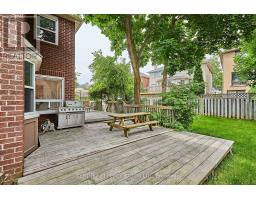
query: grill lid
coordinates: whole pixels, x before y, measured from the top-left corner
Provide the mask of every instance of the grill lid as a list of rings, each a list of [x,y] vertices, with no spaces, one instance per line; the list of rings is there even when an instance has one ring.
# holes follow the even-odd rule
[[[66,107],[84,107],[83,102],[81,101],[66,101],[65,104]]]

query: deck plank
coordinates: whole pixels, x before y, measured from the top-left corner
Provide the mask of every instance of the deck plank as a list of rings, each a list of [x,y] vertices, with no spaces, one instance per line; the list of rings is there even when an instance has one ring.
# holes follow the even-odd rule
[[[231,150],[233,142],[218,138],[187,132],[178,132],[171,129],[161,128],[155,128],[153,133],[142,128],[135,131],[131,134],[129,139],[125,138],[121,132],[117,130],[110,132],[105,124],[101,123],[89,124],[82,128],[78,128],[58,131],[41,136],[42,146],[30,156],[25,159],[25,176],[18,180],[18,184],[105,184],[201,184],[208,176],[219,164]]]
[[[145,185],[150,184],[155,184],[163,177],[166,172],[166,170],[162,170],[167,168],[171,170],[175,170],[183,166],[181,162],[179,162],[184,156],[191,152],[196,152],[195,149],[198,148],[202,148],[202,144],[206,142],[210,142],[210,143],[214,142],[214,141],[204,137],[200,137],[199,139],[191,140],[193,141],[188,141],[188,145],[183,145],[178,149],[179,151],[173,155],[155,163],[154,165],[143,170],[139,173],[127,179],[120,182],[118,183],[121,184],[141,184]],[[141,177],[143,174],[147,174],[144,179],[139,179],[136,177]]]
[[[119,165],[129,163],[129,161],[134,161],[138,162],[142,158],[142,162],[144,159],[141,154],[141,152],[146,151],[152,152],[158,149],[161,142],[161,147],[163,147],[168,146],[178,141],[176,140],[159,136],[163,139],[162,140],[157,142],[153,145],[149,144],[141,146],[141,145],[138,146],[136,141],[136,145],[132,149],[129,144],[127,149],[122,150],[124,151],[117,151],[118,153],[119,154],[111,157],[107,157],[107,158],[103,155],[102,155],[100,160],[99,161],[98,156],[94,159],[89,161],[86,159],[80,162],[79,166],[74,166],[68,170],[69,169],[65,168],[61,176],[56,177],[56,174],[52,174],[55,176],[50,180],[43,183],[45,184],[51,184],[57,182],[67,182],[74,181],[73,184],[77,184],[73,178],[77,176],[81,176],[82,181],[84,181],[83,177],[89,178],[89,176],[94,174],[98,175],[101,171],[106,172],[107,169],[111,169]],[[49,175],[45,178],[49,179]]]
[[[210,174],[218,165],[225,157],[230,151],[233,143],[227,142],[223,144],[212,154],[212,155],[205,160],[193,171],[180,182],[180,184],[187,185],[196,184],[200,184],[204,182],[205,180]],[[226,152],[224,155],[223,152]]]
[[[110,159],[120,156],[123,157],[132,154],[131,149],[137,150],[137,151],[151,147],[160,143],[163,145],[170,140],[174,142],[178,141],[174,137],[179,134],[177,133],[169,133],[168,135],[164,134],[158,137],[149,138],[144,140],[142,140],[132,143],[129,144],[131,145],[124,145],[117,148],[113,148],[96,154],[96,156],[93,155],[82,158],[69,163],[52,168],[48,170],[44,170],[41,172],[33,174],[29,176],[24,177],[25,181],[28,181],[32,179],[37,179],[37,181],[50,179],[50,178],[62,175],[81,168],[86,167],[86,165],[88,165],[96,163],[100,161],[109,160],[107,161],[112,162],[114,161]],[[85,163],[85,165],[82,164]],[[181,137],[183,136],[178,136]],[[41,177],[43,178],[38,178]]]
[[[145,129],[137,130],[134,133],[134,135],[130,134],[130,139],[123,137],[123,134],[118,131],[109,132],[107,127],[102,124],[98,130],[89,131],[89,135],[98,134],[101,136],[91,137],[91,138],[79,133],[76,137],[72,137],[74,142],[70,142],[66,134],[63,135],[61,140],[59,140],[59,137],[53,138],[56,144],[52,143],[51,146],[45,146],[45,141],[41,142],[41,147],[26,158],[24,164],[25,168],[24,171],[24,175],[28,175],[38,171],[40,171],[56,165],[56,163],[61,164],[71,160],[77,159],[81,156],[95,152],[104,150],[142,139],[164,133],[164,132],[168,130],[161,128],[156,128],[153,132],[149,131],[145,131]],[[63,142],[63,138],[67,138],[67,141]],[[87,140],[81,139],[83,138],[87,138]],[[100,132],[105,129],[105,132]],[[78,129],[72,129],[75,131]]]
[[[216,141],[208,147],[208,146],[202,151],[194,157],[188,162],[187,162],[178,170],[174,173],[169,176],[164,180],[159,183],[159,184],[164,185],[170,185],[179,184],[184,178],[185,177],[198,167],[201,163],[215,152],[217,148],[221,146],[223,143],[220,141]],[[199,184],[198,182],[197,184]]]
[[[176,154],[180,151],[183,150],[186,145],[191,145],[202,138],[203,137],[199,135],[193,137],[189,136],[180,142],[177,143],[173,146],[171,146],[170,150],[163,153],[161,152],[155,152],[151,153],[151,159],[141,164],[139,164],[121,173],[116,177],[117,176],[114,176],[99,183],[100,184],[129,184],[131,183],[136,184],[136,180],[138,183],[142,177],[145,177],[156,168],[156,170],[159,169],[159,164],[161,167],[165,163],[169,163],[174,161],[174,154]]]

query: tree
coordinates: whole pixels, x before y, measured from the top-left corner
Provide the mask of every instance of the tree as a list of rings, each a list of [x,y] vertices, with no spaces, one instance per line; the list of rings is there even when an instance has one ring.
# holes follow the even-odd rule
[[[115,52],[116,56],[120,56],[124,50],[128,51],[134,75],[134,100],[136,104],[140,104],[140,77],[139,68],[145,66],[149,59],[149,47],[151,42],[155,35],[157,28],[157,21],[154,15],[133,15],[130,14],[126,15],[84,15],[84,20],[86,23],[90,23],[99,27],[104,35],[110,39],[111,43],[111,49]]]
[[[203,95],[204,94],[205,86],[203,78],[203,75],[201,65],[196,65],[194,71],[193,75],[193,79],[192,86],[193,84],[194,93],[199,96],[199,95]]]
[[[230,48],[238,45],[243,37],[248,37],[253,29],[254,26],[253,21],[253,15],[158,15],[158,32],[152,43],[152,58],[155,63],[164,65],[162,87],[162,91],[166,93],[167,78],[167,74],[174,75],[176,71],[184,70],[199,69],[202,60],[205,54],[216,52],[221,48]]]
[[[131,96],[132,86],[132,77],[130,71],[130,65],[123,60],[121,62],[117,62],[115,57],[107,56],[103,56],[101,51],[93,52],[94,58],[93,63],[89,67],[93,74],[92,79],[93,83],[89,90],[89,94],[92,99],[99,100],[116,100],[118,99],[129,100]]]
[[[213,87],[220,90],[222,89],[222,85],[223,75],[220,65],[220,64],[217,57],[215,56],[212,58],[211,58],[209,63],[211,67],[212,71],[213,81]]]
[[[159,22],[158,33],[151,45],[151,55],[153,63],[158,65],[162,64],[164,67],[163,73],[162,88],[162,92],[165,94],[167,86],[167,75],[173,76],[177,71],[187,70],[192,71],[195,66],[200,65],[202,59],[204,55],[200,47],[196,45],[194,38],[194,33],[186,27],[187,21],[183,19],[186,16],[180,15],[160,15],[158,20]]]
[[[84,19],[86,23],[90,23],[99,27],[104,35],[108,37],[111,42],[111,47],[115,52],[116,55],[121,55],[124,50],[128,50],[129,55],[134,75],[134,99],[136,104],[140,104],[140,82],[139,67],[143,67],[149,61],[150,57],[153,57],[154,62],[158,64],[164,64],[164,85],[166,85],[167,73],[171,74],[181,69],[192,69],[199,64],[198,60],[202,60],[204,54],[217,51],[220,47],[225,48],[229,48],[238,45],[242,37],[248,36],[254,28],[252,23],[253,15],[84,15]],[[154,50],[157,46],[159,49]],[[160,55],[156,56],[158,52]],[[191,63],[189,66],[187,63]]]
[[[241,53],[240,51],[235,57],[235,63],[236,61],[235,70],[242,81],[246,82],[252,87],[252,91],[256,91],[256,45],[256,29],[253,33],[252,37],[248,40],[243,42],[241,49]]]

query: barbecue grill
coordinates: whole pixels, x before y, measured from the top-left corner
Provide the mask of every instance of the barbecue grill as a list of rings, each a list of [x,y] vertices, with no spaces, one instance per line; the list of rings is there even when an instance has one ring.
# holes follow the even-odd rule
[[[83,126],[85,122],[85,110],[83,104],[83,102],[79,101],[66,101],[65,103],[65,107],[59,107],[58,110],[58,127],[56,128],[60,129],[74,127]]]

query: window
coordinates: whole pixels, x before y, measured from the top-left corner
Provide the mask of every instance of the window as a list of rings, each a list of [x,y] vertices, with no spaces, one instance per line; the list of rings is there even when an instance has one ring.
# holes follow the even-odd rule
[[[232,72],[232,85],[242,85],[245,83],[241,81],[240,80],[238,76],[235,72]]]
[[[60,77],[48,76],[40,75],[36,75],[36,110],[41,112],[42,113],[50,111],[56,111],[58,107],[62,106],[64,101],[64,78]]]
[[[50,15],[38,15],[36,16],[35,29],[35,38],[45,42],[58,45],[58,18]]]
[[[25,113],[30,113],[35,111],[35,105],[34,101],[35,93],[35,80],[34,75],[35,73],[34,68],[34,64],[28,61],[25,61],[24,69],[25,83]]]

